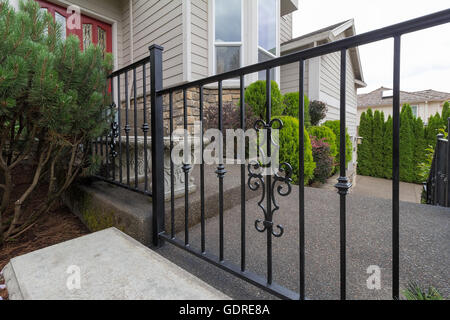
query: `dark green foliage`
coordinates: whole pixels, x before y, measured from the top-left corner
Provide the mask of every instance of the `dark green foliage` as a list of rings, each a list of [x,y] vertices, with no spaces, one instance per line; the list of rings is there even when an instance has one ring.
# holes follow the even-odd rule
[[[444,298],[435,287],[429,287],[427,291],[421,288],[417,283],[413,282],[411,282],[408,286],[406,290],[403,291],[403,294],[406,299],[406,300],[410,301],[427,300],[444,300]]]
[[[311,101],[309,107],[310,119],[312,127],[313,126],[318,126],[322,120],[326,117],[326,114],[328,110],[326,104],[320,101]]]
[[[368,111],[363,113],[361,116],[359,131],[359,135],[362,139],[361,143],[358,147],[358,159],[357,174],[365,176],[373,176],[372,146],[373,142],[373,113],[371,109],[368,109]]]
[[[400,128],[400,180],[406,182],[414,182],[415,174],[414,175],[415,164],[414,155],[415,151],[414,132],[413,116],[411,108],[409,105],[405,105],[402,109],[400,119],[401,123]]]
[[[322,125],[330,128],[334,132],[336,136],[337,154],[336,159],[335,161],[338,166],[340,162],[340,123],[339,119],[334,121],[327,121]],[[353,159],[353,144],[346,128],[346,163],[347,167],[348,165]]]
[[[425,138],[427,146],[432,146],[434,147],[436,145],[437,137],[441,130],[445,129],[445,126],[440,114],[436,112],[435,116],[431,116],[428,121],[428,124],[425,130]]]
[[[325,138],[320,139],[314,136],[311,136],[311,140],[313,157],[315,164],[316,162],[316,167],[314,171],[314,180],[323,183],[325,183],[330,176],[332,175],[334,167],[334,158],[331,153],[330,146]]]
[[[41,12],[38,2],[31,1],[21,2],[19,10],[15,11],[4,1],[0,1],[0,82],[0,172],[0,176],[4,176],[6,184],[1,187],[5,192],[0,205],[0,246],[3,238],[10,239],[34,223],[36,218],[51,207],[71,184],[91,164],[89,146],[94,138],[106,134],[107,124],[114,115],[109,109],[110,101],[106,78],[112,67],[112,57],[108,53],[104,59],[102,50],[96,46],[91,46],[81,52],[78,38],[72,35],[64,41],[59,40],[61,31],[49,14]],[[27,186],[27,192],[18,195],[21,199],[13,210],[9,207],[11,191],[14,186],[12,169],[22,164],[25,159],[33,164],[31,177],[34,182]],[[30,209],[29,197],[33,196],[38,184],[48,186],[48,194],[42,194],[44,204]],[[21,211],[27,206],[32,215],[24,216]],[[8,220],[1,220],[5,216],[9,216]]]
[[[280,156],[280,163],[290,163],[293,169],[293,176],[292,178],[294,182],[299,183],[298,179],[299,171],[299,120],[293,117],[283,116],[279,119],[283,122],[283,127],[279,134]],[[313,159],[311,143],[308,133],[305,128],[305,148],[304,152],[305,162],[305,171],[304,169],[305,178],[304,185],[308,184],[314,177],[314,170],[316,165]]]
[[[332,129],[326,126],[313,126],[307,129],[309,133],[310,137],[316,137],[316,140],[319,140],[324,139],[329,145],[330,152],[333,159],[337,156],[338,152],[336,138],[336,136]]]
[[[425,162],[427,155],[425,151],[427,148],[425,138],[425,133],[424,124],[421,118],[415,118],[413,121],[414,143],[415,141],[414,150],[414,164],[415,168],[414,173],[414,182],[419,183],[423,183],[426,179],[424,181],[423,176],[418,168],[418,164]]]
[[[299,116],[299,92],[295,92],[291,93],[286,93],[284,96],[284,108],[283,115],[298,118]],[[309,106],[309,100],[307,96],[305,94],[304,99],[304,115],[305,127],[308,127],[307,128],[311,125],[310,121]]]
[[[372,171],[372,175],[375,177],[380,177],[380,178],[384,176],[384,168],[383,164],[384,164],[383,152],[384,147],[383,143],[384,131],[383,133],[384,121],[384,114],[379,111],[375,111],[374,116],[373,123],[373,127],[372,150],[372,160],[373,164]]]
[[[393,120],[390,115],[388,119],[384,125],[384,129],[383,146],[384,146],[383,153],[383,177],[387,179],[392,179],[392,170],[393,160],[392,156],[393,150]]]
[[[252,108],[254,114],[258,117],[262,119],[266,120],[266,81],[259,80],[253,83],[246,89],[245,94],[245,100],[246,104]],[[283,104],[283,97],[277,83],[275,81],[271,81],[271,96],[272,116],[278,116],[282,115],[284,107]]]
[[[447,100],[443,105],[442,118],[443,123],[445,128],[447,128],[448,124],[448,120],[450,117],[450,104]]]

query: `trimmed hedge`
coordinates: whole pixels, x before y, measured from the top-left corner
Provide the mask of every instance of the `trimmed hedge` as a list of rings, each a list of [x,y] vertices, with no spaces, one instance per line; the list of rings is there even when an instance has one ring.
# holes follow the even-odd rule
[[[283,129],[279,132],[280,158],[280,163],[289,163],[293,169],[293,176],[292,178],[295,183],[300,183],[298,178],[299,174],[299,121],[295,117],[284,116],[278,117],[283,123]],[[305,168],[304,172],[305,176],[304,184],[307,185],[314,177],[314,172],[316,165],[313,159],[311,142],[308,134],[305,128],[305,148],[304,152],[305,162]]]
[[[336,156],[336,164],[339,165],[340,161],[340,122],[341,121],[338,120],[334,121],[327,121],[322,125],[329,128],[333,131],[336,136],[337,155]],[[346,163],[347,167],[348,165],[353,159],[353,144],[346,128]]]
[[[426,159],[427,153],[426,149],[430,146],[434,147],[436,143],[436,137],[439,132],[445,128],[443,120],[450,112],[448,104],[443,110],[442,115],[438,114],[430,117],[426,128],[422,119],[414,117],[410,105],[406,104],[402,108],[400,116],[400,180],[405,182],[416,183],[423,183],[423,178],[418,168],[418,164],[423,163]],[[370,108],[369,110],[361,115],[359,131],[359,135],[363,138],[362,143],[358,148],[358,166],[357,171],[359,175],[369,176],[392,179],[392,158],[393,144],[392,140],[393,130],[393,120],[390,115],[385,123],[383,113],[376,111],[375,115]]]

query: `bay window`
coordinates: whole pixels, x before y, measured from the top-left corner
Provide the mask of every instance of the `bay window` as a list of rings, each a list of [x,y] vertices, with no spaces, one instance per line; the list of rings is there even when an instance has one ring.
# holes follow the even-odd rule
[[[277,35],[278,27],[277,0],[258,0],[258,62],[263,62],[275,58],[277,55]],[[266,80],[266,75],[265,71],[261,71],[258,76],[259,80]],[[271,79],[275,80],[275,70],[271,69]]]
[[[214,0],[214,45],[215,73],[218,74],[237,69],[241,67],[242,47],[242,0]]]

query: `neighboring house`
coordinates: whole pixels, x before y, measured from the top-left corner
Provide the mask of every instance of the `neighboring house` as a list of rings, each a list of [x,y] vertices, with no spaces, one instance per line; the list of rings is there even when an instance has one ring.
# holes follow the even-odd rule
[[[400,91],[400,99],[401,105],[406,104],[412,105],[411,106],[414,116],[419,117],[426,123],[427,123],[430,116],[442,112],[443,105],[446,101],[450,101],[450,93],[436,91],[434,90],[423,90],[425,91],[410,92]],[[393,115],[393,96],[392,89],[382,87],[367,94],[358,95],[358,125],[362,113],[366,111],[370,108],[374,111],[377,110],[384,112],[385,118]]]
[[[340,52],[335,53],[311,59],[305,61],[305,93],[311,101],[318,100],[327,104],[328,108],[327,116],[325,120],[340,120]],[[366,87],[364,80],[359,51],[357,47],[348,50],[347,58],[346,105],[347,115],[346,120],[348,131],[354,146],[353,164],[356,164],[357,124],[357,89]],[[281,48],[281,55],[285,55],[356,35],[354,20],[352,19],[316,31],[282,43]],[[280,86],[283,94],[289,92],[295,92],[299,91],[299,63],[286,65],[281,67],[281,82]]]

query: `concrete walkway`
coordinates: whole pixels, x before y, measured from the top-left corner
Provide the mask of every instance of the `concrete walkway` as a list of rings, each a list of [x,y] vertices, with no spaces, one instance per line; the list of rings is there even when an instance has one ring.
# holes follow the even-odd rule
[[[391,299],[391,263],[392,205],[390,200],[363,196],[354,193],[348,196],[347,209],[348,299]],[[403,288],[412,280],[426,287],[431,285],[437,287],[444,296],[450,296],[450,209],[401,202],[401,262],[400,281]],[[339,299],[339,197],[335,191],[306,188],[306,287],[307,297],[311,299]],[[298,268],[299,264],[298,227],[298,188],[294,187],[293,192],[289,197],[279,199],[280,207],[274,218],[276,224],[282,224],[285,228],[284,236],[273,241],[274,281],[297,292],[299,279]],[[234,299],[273,299],[274,297],[219,269],[168,244],[157,251],[159,253]],[[255,231],[254,221],[263,217],[255,199],[246,202],[247,216],[246,230],[248,266],[250,270],[262,275],[266,274],[266,235]],[[225,256],[228,261],[240,264],[240,204],[236,202],[236,207],[225,212]],[[218,255],[219,220],[217,216],[207,220],[207,247],[210,252]],[[375,291],[367,289],[367,268],[373,265],[379,266],[381,270],[381,290]],[[198,248],[200,243],[200,226],[195,226],[190,230],[191,246]],[[183,240],[183,234],[178,235]]]
[[[373,197],[391,200],[392,198],[392,180],[363,176],[356,175],[353,180],[353,186],[350,192],[356,195],[368,196]],[[400,201],[415,203],[420,204],[423,185],[401,182],[400,183]],[[325,184],[318,188],[332,191],[336,190],[335,185],[339,176],[338,174],[329,179]]]

